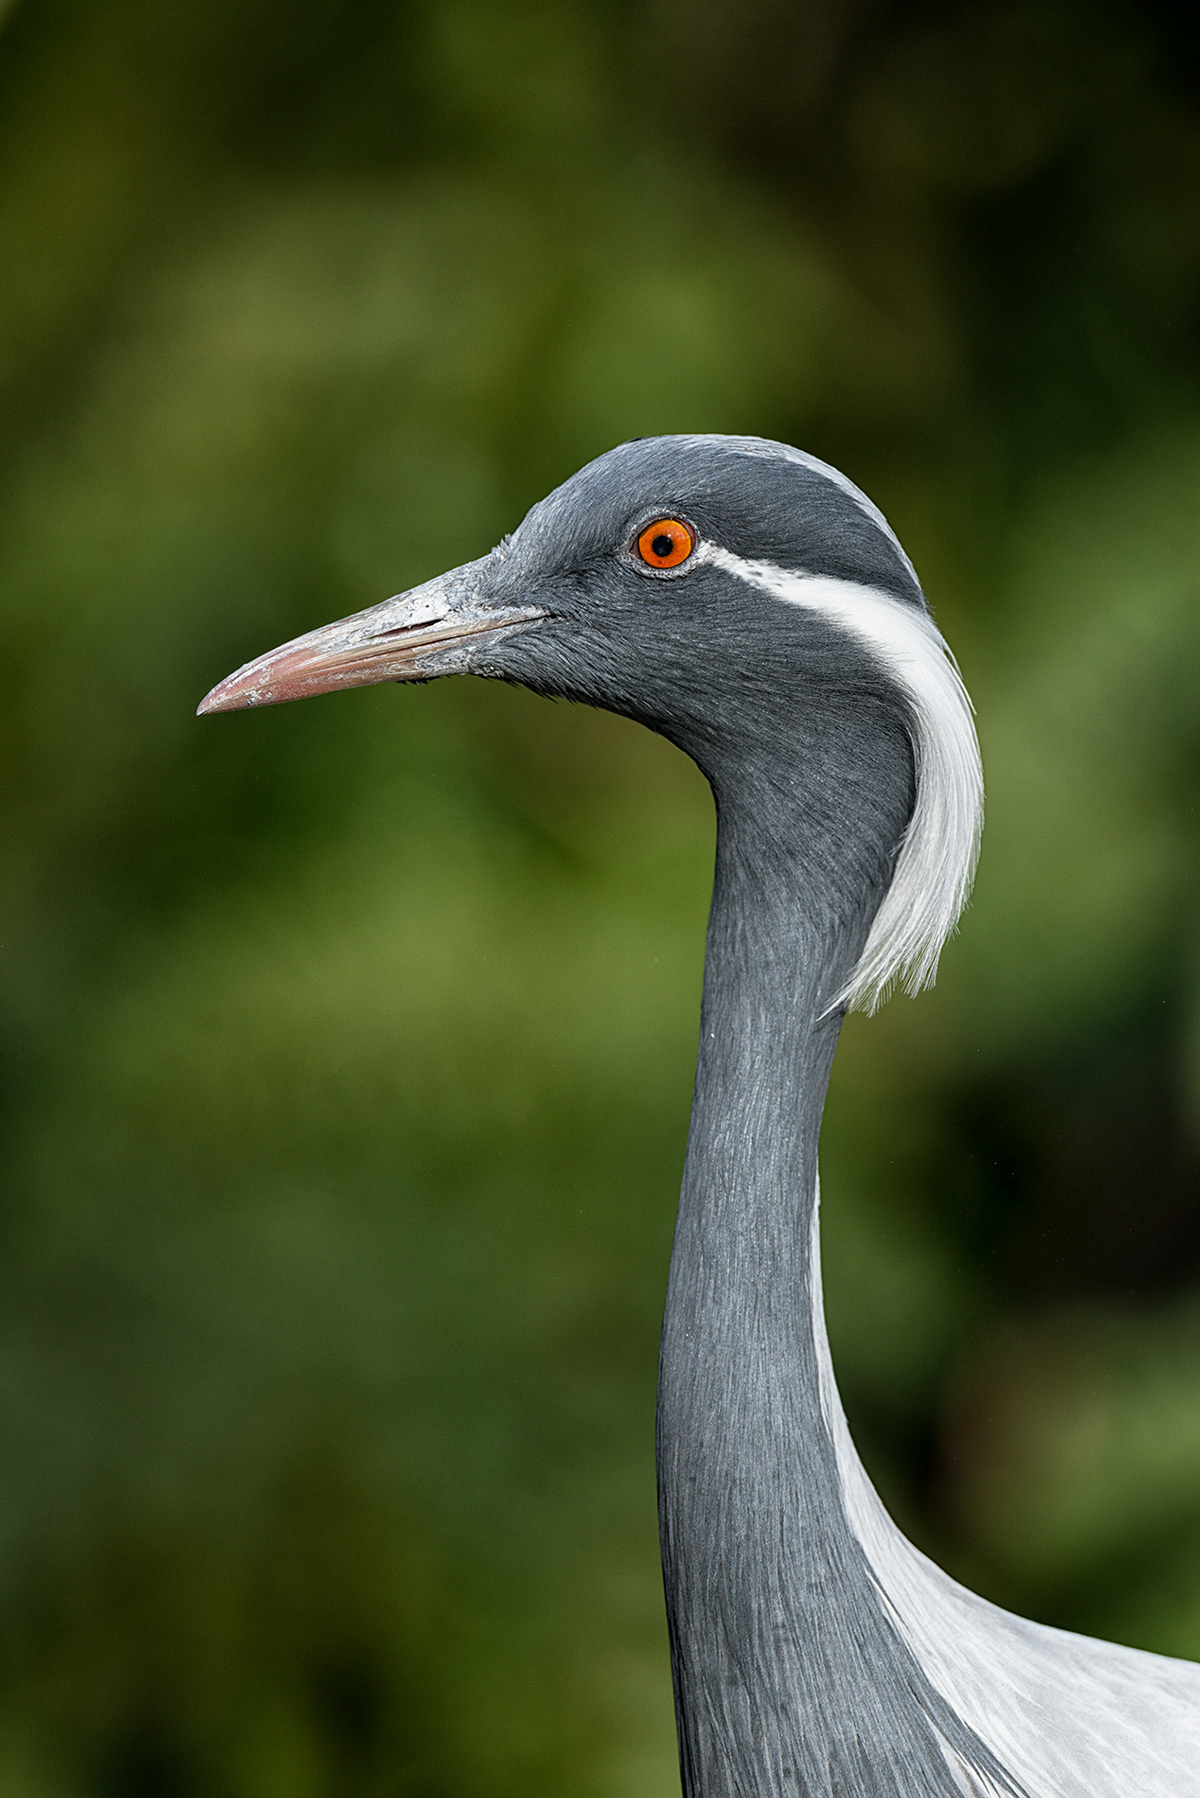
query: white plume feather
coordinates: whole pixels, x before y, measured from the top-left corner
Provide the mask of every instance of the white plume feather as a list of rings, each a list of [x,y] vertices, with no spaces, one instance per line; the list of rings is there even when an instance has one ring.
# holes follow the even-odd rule
[[[983,805],[982,768],[971,703],[954,658],[932,619],[916,605],[853,582],[786,571],[768,563],[743,559],[713,543],[701,546],[703,557],[784,602],[816,610],[869,648],[905,696],[910,713],[916,780],[916,804],[899,848],[892,882],[879,908],[853,976],[833,1003],[873,1013],[897,984],[913,995],[934,981],[940,950],[954,929],[969,896],[978,855]]]

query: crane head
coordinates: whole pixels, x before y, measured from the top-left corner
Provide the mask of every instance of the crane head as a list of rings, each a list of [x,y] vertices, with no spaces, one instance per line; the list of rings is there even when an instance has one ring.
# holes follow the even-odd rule
[[[261,656],[217,685],[199,706],[202,714],[285,701],[355,686],[471,672],[626,714],[669,737],[699,762],[722,803],[736,799],[787,854],[788,839],[806,833],[826,869],[831,896],[870,884],[882,899],[862,960],[842,998],[871,1010],[896,979],[915,989],[931,980],[940,947],[966,901],[977,849],[983,789],[970,706],[953,661],[930,616],[913,567],[879,510],[839,472],[791,447],[754,438],[684,436],[635,440],[593,461],[539,503],[490,554]]]

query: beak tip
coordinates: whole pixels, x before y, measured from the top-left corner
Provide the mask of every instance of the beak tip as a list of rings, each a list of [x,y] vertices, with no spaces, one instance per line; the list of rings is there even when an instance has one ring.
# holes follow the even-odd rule
[[[201,717],[237,709],[243,709],[254,704],[257,696],[254,690],[239,682],[238,676],[234,675],[219,683],[202,700],[196,710],[196,716]]]

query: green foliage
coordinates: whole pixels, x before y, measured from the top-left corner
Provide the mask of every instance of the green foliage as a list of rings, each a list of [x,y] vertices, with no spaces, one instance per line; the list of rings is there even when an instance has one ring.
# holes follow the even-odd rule
[[[933,996],[848,1026],[823,1145],[827,1284],[834,1349],[858,1437],[892,1508],[957,1571],[1031,1615],[1200,1655],[1200,1123],[1196,936],[1200,506],[1200,145],[1194,43],[1148,9],[785,5],[222,0],[160,8],[141,0],[17,0],[0,34],[0,642],[4,667],[0,980],[4,1256],[0,1257],[0,1788],[18,1798],[429,1798],[544,1793],[653,1798],[676,1787],[654,1524],[652,1413],[657,1326],[687,1114],[713,825],[700,777],[665,744],[624,722],[475,682],[349,693],[308,706],[195,721],[202,692],[250,654],[479,553],[582,460],[630,434],[696,428],[786,436],[842,464],[881,500],[914,554],[979,705],[990,810],[977,898]]]

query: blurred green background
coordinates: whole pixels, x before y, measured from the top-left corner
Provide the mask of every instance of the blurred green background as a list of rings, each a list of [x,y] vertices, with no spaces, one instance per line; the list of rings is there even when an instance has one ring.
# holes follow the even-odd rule
[[[628,723],[471,680],[195,721],[199,696],[249,655],[486,550],[549,487],[624,436],[695,428],[781,436],[839,463],[884,506],[913,555],[978,704],[990,799],[978,892],[934,994],[847,1026],[824,1136],[827,1290],[836,1361],[863,1456],[904,1527],[957,1574],[1028,1615],[1177,1654],[1200,1655],[1200,30],[1175,7],[802,0],[16,0],[0,29],[1,1229],[0,1300],[0,1791],[8,1798],[663,1798],[677,1787],[654,1517],[652,1427],[657,1332],[689,1098],[713,824],[705,787],[676,751]]]

